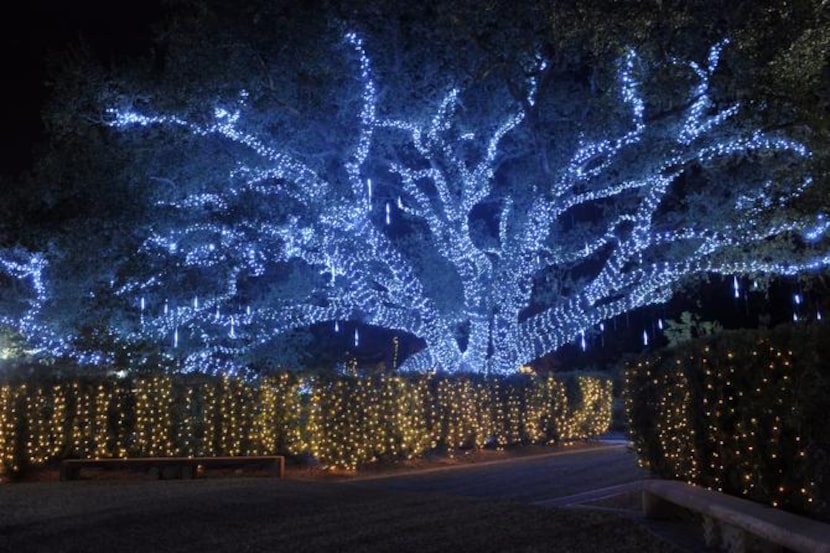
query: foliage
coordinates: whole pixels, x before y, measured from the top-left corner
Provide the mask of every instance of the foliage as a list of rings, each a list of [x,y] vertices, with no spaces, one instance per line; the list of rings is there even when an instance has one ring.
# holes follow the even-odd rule
[[[385,377],[301,377],[291,372],[253,382],[199,375],[163,376],[128,379],[53,380],[51,384],[10,383],[0,386],[0,472],[14,474],[26,468],[69,457],[196,456],[276,454],[308,456],[326,465],[353,469],[376,460],[413,458],[434,450],[446,451],[536,443],[561,443],[602,434],[610,425],[612,394],[610,383],[594,377],[576,378],[577,392],[569,400],[564,383],[553,378]]]
[[[679,320],[666,319],[665,324],[664,334],[668,342],[668,347],[673,347],[682,343],[686,342],[722,331],[723,329],[722,325],[716,321],[702,321],[698,315],[688,311],[682,312]]]
[[[801,326],[786,325],[770,330],[748,331],[726,331],[645,357],[627,369],[625,395],[632,437],[643,464],[659,476],[682,480],[830,521],[830,427],[827,416],[830,406],[830,374],[827,370],[829,328],[820,324]]]
[[[252,363],[270,365],[302,362],[303,328],[346,320],[408,333],[424,341],[427,347],[404,361],[405,368],[508,372],[590,332],[606,319],[662,301],[700,272],[793,274],[826,263],[821,185],[826,179],[825,61],[819,54],[827,42],[826,14],[819,1],[718,3],[717,10],[699,3],[539,2],[371,2],[282,0],[230,6],[218,1],[172,2],[147,57],[103,68],[82,51],[56,58],[52,102],[44,118],[52,142],[33,172],[3,203],[1,270],[28,303],[22,312],[4,308],[0,321],[25,335],[44,355],[135,367],[162,363],[191,370],[235,371]]]

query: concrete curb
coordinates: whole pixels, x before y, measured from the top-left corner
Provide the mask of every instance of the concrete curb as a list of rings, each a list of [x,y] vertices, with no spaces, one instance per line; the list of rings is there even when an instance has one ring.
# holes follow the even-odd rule
[[[547,507],[572,507],[609,498],[628,493],[638,493],[642,491],[643,487],[643,479],[630,482],[593,490],[573,495],[532,502],[532,504]]]

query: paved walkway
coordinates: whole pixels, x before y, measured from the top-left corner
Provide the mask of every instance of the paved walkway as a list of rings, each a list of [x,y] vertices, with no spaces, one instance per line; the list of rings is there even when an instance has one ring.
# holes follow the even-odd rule
[[[462,465],[432,469],[410,474],[389,474],[349,480],[349,484],[384,489],[438,493],[455,496],[489,497],[558,508],[592,508],[613,510],[630,520],[636,521],[688,553],[698,553],[710,551],[704,545],[701,532],[695,524],[688,522],[658,522],[645,519],[639,509],[639,483],[650,476],[636,465],[636,457],[625,442],[609,441],[600,447],[559,451],[549,454],[471,465]]]
[[[637,467],[635,456],[623,445],[614,444],[601,447],[557,451],[553,453],[478,464],[465,464],[419,471],[411,474],[374,476],[351,480],[362,485],[394,490],[444,493],[448,495],[482,497],[494,497],[530,503],[571,495],[593,489],[642,480],[648,477],[648,473]]]

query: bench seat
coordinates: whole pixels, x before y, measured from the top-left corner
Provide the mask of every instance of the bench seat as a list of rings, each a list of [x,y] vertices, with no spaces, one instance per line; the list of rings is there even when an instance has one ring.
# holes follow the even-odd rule
[[[136,468],[150,470],[157,469],[160,476],[180,478],[195,478],[200,470],[208,468],[225,468],[244,465],[257,465],[262,466],[279,478],[283,478],[285,469],[284,456],[224,456],[220,457],[144,457],[122,458],[78,459],[67,459],[60,462],[60,480],[65,481],[79,479],[81,469],[86,468],[130,469]]]
[[[652,518],[664,518],[672,516],[675,505],[703,515],[704,536],[708,547],[719,547],[732,553],[743,553],[756,550],[769,552],[785,550],[804,553],[830,553],[830,525],[742,498],[728,495],[678,481],[664,480],[647,480],[643,487],[643,509],[646,516]]]

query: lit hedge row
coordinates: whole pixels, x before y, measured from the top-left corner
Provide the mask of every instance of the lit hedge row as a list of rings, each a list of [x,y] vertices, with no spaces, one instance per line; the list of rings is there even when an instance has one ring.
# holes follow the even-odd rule
[[[796,327],[788,326],[771,332],[753,331],[725,332],[714,337],[642,359],[627,369],[624,394],[631,434],[643,465],[662,477],[682,480],[822,519],[830,519],[830,371],[830,331],[822,326]]]
[[[438,448],[446,451],[523,443],[548,443],[574,440],[603,433],[611,423],[612,383],[592,377],[578,377],[570,394],[563,382],[554,378],[397,377],[338,378],[301,377],[288,373],[251,383],[235,379],[198,376],[160,376],[130,380],[59,382],[47,385],[13,384],[0,385],[0,472],[11,473],[57,459],[72,457],[197,456],[275,454],[307,455],[326,465],[354,469],[362,464],[382,458],[410,458]]]

